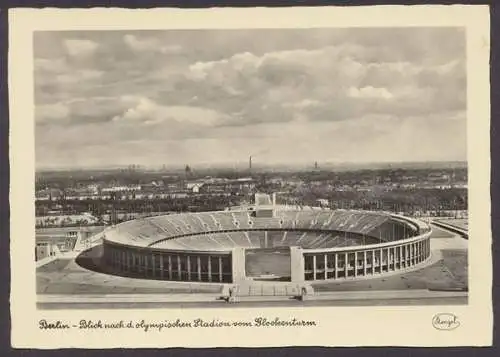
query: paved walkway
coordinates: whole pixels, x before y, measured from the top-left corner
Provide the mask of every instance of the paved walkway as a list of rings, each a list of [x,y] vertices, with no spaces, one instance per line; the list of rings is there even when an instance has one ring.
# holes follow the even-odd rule
[[[451,238],[447,238],[431,239],[431,249],[434,250],[467,250],[468,248],[468,240],[465,239],[459,236],[458,236]]]
[[[107,303],[105,304],[120,303],[140,304],[147,303],[186,303],[201,302],[206,303],[225,302],[221,299],[220,294],[123,294],[75,296],[46,294],[38,296],[37,303],[48,304],[56,304],[79,303],[94,304]],[[306,296],[306,301],[316,301],[327,300],[332,301],[355,300],[379,300],[402,299],[431,299],[440,298],[463,297],[467,296],[467,292],[433,291],[423,290],[393,291],[366,291],[350,292],[346,291],[342,292],[322,292]],[[288,296],[242,296],[237,298],[239,302],[255,302],[288,301],[293,300],[293,298]]]
[[[213,302],[218,300],[221,294],[187,294],[114,294],[92,295],[62,295],[50,294],[38,295],[37,300],[38,303],[135,303],[133,304],[142,303],[177,302]]]

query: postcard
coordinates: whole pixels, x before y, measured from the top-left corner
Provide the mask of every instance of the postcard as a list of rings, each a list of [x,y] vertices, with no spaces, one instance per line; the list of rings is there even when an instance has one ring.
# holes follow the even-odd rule
[[[9,18],[9,65],[11,176],[11,297],[12,345],[17,348],[262,347],[287,346],[487,346],[492,344],[489,110],[489,14],[487,6],[377,6],[369,7],[162,9],[12,9]]]

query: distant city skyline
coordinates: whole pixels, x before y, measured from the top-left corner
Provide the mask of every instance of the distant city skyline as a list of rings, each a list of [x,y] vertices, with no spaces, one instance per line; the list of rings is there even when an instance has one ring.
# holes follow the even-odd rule
[[[252,155],[254,167],[274,165],[311,166],[323,163],[374,163],[466,160],[466,99],[465,32],[457,28],[431,28],[359,29],[218,30],[39,32],[34,35],[35,76],[36,168],[68,168],[113,167],[137,164],[147,167],[217,165],[245,167]]]
[[[467,161],[426,161],[424,162],[382,162],[370,163],[366,162],[350,163],[346,162],[332,163],[323,163],[316,168],[314,163],[289,165],[281,164],[270,164],[253,166],[253,170],[249,171],[248,167],[241,163],[238,165],[216,164],[202,165],[194,165],[191,169],[196,174],[205,173],[219,170],[222,172],[239,172],[240,174],[247,175],[251,172],[256,173],[265,172],[269,173],[274,172],[303,172],[315,170],[324,171],[336,171],[340,172],[345,171],[368,170],[399,169],[407,170],[463,168],[468,168]],[[72,172],[99,171],[103,172],[121,170],[119,171],[131,170],[139,172],[144,171],[152,171],[181,174],[185,173],[185,168],[182,164],[176,165],[134,165],[129,165],[110,165],[79,167],[70,166],[66,167],[38,167],[35,173],[54,172]]]

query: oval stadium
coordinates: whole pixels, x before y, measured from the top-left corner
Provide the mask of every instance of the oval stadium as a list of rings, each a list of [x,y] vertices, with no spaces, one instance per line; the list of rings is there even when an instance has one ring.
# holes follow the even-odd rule
[[[218,212],[184,213],[143,218],[125,222],[109,228],[102,233],[101,258],[95,262],[100,270],[108,274],[134,278],[182,282],[244,284],[254,281],[292,282],[298,284],[332,281],[337,282],[378,277],[403,272],[421,267],[429,261],[431,227],[423,222],[389,213],[347,210],[334,210],[306,207],[275,206],[268,195],[256,195],[254,206],[236,207]]]

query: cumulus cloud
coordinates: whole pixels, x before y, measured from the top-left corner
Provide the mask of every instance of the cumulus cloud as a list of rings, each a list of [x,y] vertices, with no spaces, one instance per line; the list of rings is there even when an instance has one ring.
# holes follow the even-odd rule
[[[56,81],[62,84],[71,84],[82,83],[82,81],[87,81],[96,79],[100,78],[104,72],[96,70],[82,69],[83,70],[78,70],[61,74],[60,74],[55,77]]]
[[[305,109],[307,108],[320,106],[321,104],[319,101],[310,99],[304,99],[302,100],[297,102],[289,103],[284,103],[283,106],[285,107],[289,107],[301,109]]]
[[[57,132],[71,145],[101,145],[91,141],[98,137],[118,151],[118,143],[129,142],[139,146],[158,141],[158,148],[176,151],[178,156],[194,157],[199,154],[176,142],[190,139],[204,149],[199,155],[215,152],[233,152],[235,157],[255,145],[269,145],[275,140],[275,160],[284,160],[288,139],[300,150],[317,156],[338,154],[348,160],[349,154],[342,147],[366,158],[373,154],[417,156],[412,150],[411,134],[428,134],[439,142],[436,135],[450,136],[446,132],[462,137],[465,124],[466,96],[465,44],[463,32],[446,29],[404,29],[396,32],[374,29],[259,30],[262,41],[255,41],[256,31],[177,31],[80,33],[77,40],[74,34],[45,34],[45,41],[35,41],[35,94],[37,119],[40,135]],[[430,157],[464,152],[465,139],[443,154],[442,145],[430,142],[421,155]],[[404,147],[395,152],[387,147],[393,141]],[[318,142],[328,140],[337,142],[320,148]],[[294,153],[289,160],[301,157],[300,152]]]
[[[189,66],[186,77],[193,83],[198,101],[219,110],[240,113],[239,119],[230,124],[250,125],[266,121],[284,122],[289,121],[331,121],[346,120],[370,114],[404,115],[417,114],[426,115],[430,113],[465,109],[465,88],[463,59],[425,65],[408,61],[378,62],[372,60],[374,50],[346,44],[310,50],[295,50],[275,51],[259,55],[243,52],[216,61],[196,62]]]
[[[135,51],[150,51],[159,52],[165,54],[170,54],[179,53],[182,51],[182,47],[179,45],[165,45],[161,43],[158,39],[154,38],[139,37],[131,34],[128,34],[123,37],[123,39],[126,45],[131,49]]]
[[[68,107],[62,103],[57,103],[55,104],[50,104],[38,106],[36,112],[36,116],[38,121],[45,122],[67,120],[70,112]]]
[[[58,58],[51,59],[41,58],[36,58],[34,62],[35,68],[35,73],[56,73],[68,71],[68,66],[66,60],[62,57]]]
[[[64,45],[67,51],[70,56],[85,56],[93,54],[99,46],[96,42],[90,40],[74,39],[68,39],[64,41]]]
[[[365,86],[367,87],[358,88],[354,87],[350,87],[347,93],[349,97],[358,98],[370,98],[391,99],[395,96],[391,93],[385,88],[375,88],[371,86]]]
[[[190,125],[206,126],[208,127],[220,124],[227,116],[221,114],[213,110],[199,107],[187,106],[162,106],[147,98],[123,97],[123,101],[133,105],[120,115],[115,116],[112,121],[125,121],[134,122],[140,124],[156,124],[165,122]]]

